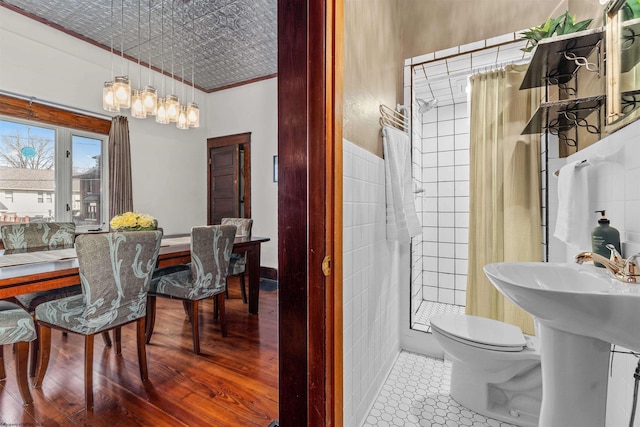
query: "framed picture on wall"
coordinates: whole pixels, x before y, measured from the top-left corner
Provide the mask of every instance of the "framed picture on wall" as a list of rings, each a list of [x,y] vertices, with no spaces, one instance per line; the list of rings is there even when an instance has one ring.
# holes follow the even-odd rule
[[[273,182],[278,182],[278,157],[279,156],[275,155],[273,157]]]

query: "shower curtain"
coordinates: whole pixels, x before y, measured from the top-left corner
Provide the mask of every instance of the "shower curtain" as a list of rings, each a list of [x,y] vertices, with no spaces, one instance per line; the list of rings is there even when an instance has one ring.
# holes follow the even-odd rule
[[[470,196],[469,261],[466,298],[466,313],[499,320],[518,326],[527,334],[534,334],[533,322],[530,315],[506,299],[491,285],[483,271],[483,266],[492,262],[542,261],[542,246],[540,172],[540,135],[520,135],[539,103],[539,90],[518,90],[527,65],[509,65],[503,69],[474,75],[470,78],[471,88],[470,111]]]

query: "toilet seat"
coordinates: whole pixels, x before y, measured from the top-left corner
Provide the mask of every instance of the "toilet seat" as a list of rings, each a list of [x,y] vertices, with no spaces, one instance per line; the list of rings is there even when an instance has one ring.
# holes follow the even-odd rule
[[[491,319],[475,316],[455,314],[445,314],[431,317],[430,319],[431,327],[437,332],[451,339],[471,346],[489,350],[505,352],[518,352],[523,350],[526,346],[526,340],[520,328],[506,323]]]

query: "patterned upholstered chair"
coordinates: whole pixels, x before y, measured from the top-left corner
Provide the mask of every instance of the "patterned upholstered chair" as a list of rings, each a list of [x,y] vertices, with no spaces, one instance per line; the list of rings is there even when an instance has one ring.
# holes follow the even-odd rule
[[[148,377],[144,337],[146,312],[147,293],[158,256],[162,231],[133,231],[78,236],[76,243],[82,291],[82,295],[68,297],[44,303],[36,307],[36,318],[40,333],[41,347],[34,387],[39,387],[42,383],[49,361],[51,341],[51,328],[83,335],[85,339],[85,404],[88,411],[93,410],[93,347],[94,335],[134,322],[137,324],[138,360],[141,378],[144,382]]]
[[[73,247],[75,239],[75,224],[71,222],[53,222],[51,223],[25,223],[5,225],[0,227],[0,235],[7,253],[25,252],[27,251],[69,248]],[[70,287],[36,292],[20,295],[15,297],[16,302],[34,316],[35,309],[39,304],[56,299],[81,294],[81,288],[79,284]],[[30,376],[35,376],[35,370],[39,346],[39,341],[37,337],[31,344],[31,358],[29,372]],[[106,343],[110,345],[108,334],[105,338]]]
[[[229,276],[239,276],[240,281],[241,293],[243,301],[246,305],[247,299],[245,280],[246,262],[247,264],[246,253],[239,254],[237,253],[232,253],[229,268]],[[253,220],[250,218],[221,218],[221,224],[225,225],[231,224],[237,226],[236,237],[250,237],[251,233]],[[226,293],[228,299],[228,289]]]
[[[54,222],[50,223],[25,223],[5,225],[0,228],[0,234],[2,238],[5,249],[30,249],[35,248],[52,249],[68,247],[72,247],[74,243],[75,231],[75,224],[71,222]]]
[[[35,340],[36,336],[36,332],[31,315],[17,305],[8,301],[0,301],[0,380],[4,380],[6,376],[4,367],[3,346],[7,344],[15,344],[16,375],[19,391],[25,406],[33,402],[29,388],[27,372],[29,342]]]
[[[191,258],[190,269],[176,270],[175,266],[158,269],[154,275],[148,295],[148,313],[146,342],[150,343],[155,321],[155,315],[156,297],[160,297],[180,300],[186,303],[188,307],[187,311],[192,325],[193,347],[194,353],[200,354],[199,329],[199,301],[216,296],[222,333],[223,337],[227,335],[224,303],[229,261],[232,250],[236,231],[236,227],[231,225],[193,226],[191,233]]]

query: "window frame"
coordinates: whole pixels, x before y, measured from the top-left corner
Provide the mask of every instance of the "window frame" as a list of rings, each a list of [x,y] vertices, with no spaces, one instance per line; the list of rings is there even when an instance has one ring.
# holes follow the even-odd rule
[[[101,141],[102,170],[101,175],[101,215],[104,223],[108,222],[109,214],[109,187],[108,160],[108,135],[44,122],[36,120],[30,120],[8,115],[0,114],[0,120],[30,126],[34,126],[54,130],[54,171],[55,189],[53,193],[55,213],[54,221],[63,222],[73,222],[73,208],[74,204],[73,191],[73,168],[73,136],[88,138]],[[96,227],[95,225],[82,225],[76,226],[76,232],[85,232]],[[44,203],[47,191],[38,192],[37,203]],[[101,223],[96,226],[102,227]]]

